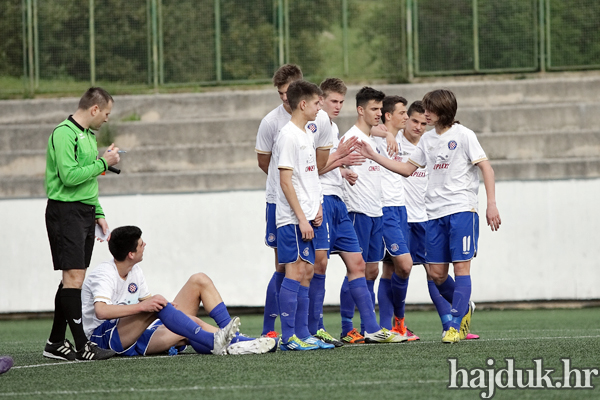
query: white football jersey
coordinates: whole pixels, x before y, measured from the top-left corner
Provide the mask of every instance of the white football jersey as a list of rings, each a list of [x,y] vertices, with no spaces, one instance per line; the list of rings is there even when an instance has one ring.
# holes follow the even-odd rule
[[[99,265],[86,277],[82,287],[82,316],[84,331],[88,339],[96,327],[100,326],[104,321],[96,317],[94,306],[94,302],[103,302],[110,305],[123,305],[136,304],[140,301],[151,297],[142,271],[139,265],[135,265],[124,280],[120,277],[114,260],[110,260]]]
[[[273,151],[278,152],[278,169],[292,169],[292,182],[297,198],[307,220],[311,221],[315,218],[318,212],[322,197],[316,162],[316,152],[312,135],[297,127],[291,120],[281,131]],[[276,206],[276,222],[278,228],[290,224],[298,224],[298,219],[289,204],[280,186]]]
[[[264,117],[259,127],[255,151],[260,154],[271,154],[266,185],[266,202],[275,204],[276,202],[279,184],[278,155],[274,150],[275,144],[280,131],[291,119],[291,116],[282,105],[280,105]],[[305,130],[311,133],[315,142],[316,148],[329,149],[333,146],[329,135],[330,129],[330,121],[328,116],[325,112],[321,113],[322,110],[318,113],[315,121],[309,121],[306,125]]]
[[[320,179],[323,192],[323,195],[335,195],[342,199],[344,198],[343,189],[343,178],[339,168],[336,168],[326,173],[321,175],[320,174]],[[331,125],[331,136],[333,145],[331,152],[336,152],[339,145],[339,129],[337,125],[332,122]]]
[[[407,213],[407,221],[411,223],[428,221],[425,199],[428,181],[428,177],[427,168],[418,168],[410,177],[406,178],[402,176],[405,193],[405,201]],[[403,134],[401,141],[401,149],[399,152],[403,162],[407,162],[411,154],[415,151],[416,147]]]
[[[403,180],[401,175],[391,171],[382,166],[382,207],[396,207],[405,206],[405,197],[403,184]],[[387,150],[387,142],[385,138],[373,137],[377,145],[378,152],[387,158],[398,162],[402,162],[401,156],[397,153],[392,159]],[[401,148],[401,139],[403,136],[402,130],[397,133],[396,138],[400,151]]]
[[[361,165],[348,167],[359,176],[354,187],[344,180],[344,200],[347,206],[349,212],[353,212],[362,213],[370,217],[378,217],[383,215],[382,210],[382,189],[381,170],[384,168],[372,160],[368,159]],[[367,135],[355,125],[343,135],[347,140],[355,136],[366,145],[370,145],[374,151],[378,151],[377,146],[372,137]]]
[[[435,129],[424,133],[415,151],[410,157],[409,161],[419,167],[427,167],[429,178],[426,200],[428,219],[434,219],[460,212],[468,211],[477,212],[478,202],[479,177],[476,164],[488,159],[474,132],[459,124],[454,124],[450,129],[441,135],[437,134]]]

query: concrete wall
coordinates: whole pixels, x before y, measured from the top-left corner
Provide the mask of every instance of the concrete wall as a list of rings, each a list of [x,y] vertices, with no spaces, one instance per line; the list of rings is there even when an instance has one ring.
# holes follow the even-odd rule
[[[597,231],[598,219],[597,203],[600,196],[600,179],[558,181],[507,181],[497,183],[497,201],[503,222],[500,231],[492,233],[485,223],[485,189],[480,190],[481,216],[480,254],[473,263],[473,300],[478,301],[500,301],[546,299],[600,299],[600,256]],[[100,198],[111,227],[134,223],[142,228],[147,245],[143,267],[152,292],[172,298],[190,274],[200,271],[207,273],[215,282],[227,305],[260,306],[264,304],[265,287],[273,271],[273,252],[265,247],[262,239],[264,227],[264,191],[238,191],[233,192],[158,195],[107,196]],[[61,273],[53,271],[44,222],[45,199],[0,199],[0,312],[43,311],[53,310],[53,298]],[[339,288],[345,272],[340,260],[335,256],[331,261],[327,282],[326,304],[339,304]],[[413,271],[407,302],[412,303],[429,303],[423,268],[417,265]],[[106,243],[97,243],[92,260],[92,268],[100,262],[110,258]]]

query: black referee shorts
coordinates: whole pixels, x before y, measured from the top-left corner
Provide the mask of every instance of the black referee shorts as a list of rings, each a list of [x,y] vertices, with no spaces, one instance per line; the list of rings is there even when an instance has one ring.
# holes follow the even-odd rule
[[[47,232],[50,244],[54,268],[56,270],[87,269],[90,263],[95,237],[95,206],[84,204],[80,202],[62,202],[49,199],[47,205],[45,216]]]

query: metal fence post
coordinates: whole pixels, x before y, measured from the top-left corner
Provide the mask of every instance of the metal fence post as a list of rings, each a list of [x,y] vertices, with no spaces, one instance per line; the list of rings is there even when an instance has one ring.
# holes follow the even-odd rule
[[[475,72],[480,72],[479,53],[479,48],[478,25],[478,0],[472,0],[473,24],[473,37],[474,59],[474,68]]]
[[[290,30],[289,7],[289,0],[284,0],[284,16],[285,38],[285,63],[289,63],[290,61]]]
[[[152,0],[151,5],[152,35],[152,51],[153,79],[153,83],[155,91],[159,90],[158,89],[158,42],[157,33],[158,29],[157,16],[157,0]]]
[[[33,0],[33,26],[34,32],[33,30],[34,36],[34,60],[35,82],[35,89],[39,89],[39,34],[38,13],[37,0]]]
[[[347,0],[342,0],[342,29],[343,51],[344,74],[345,78],[349,76],[349,52],[348,29],[348,7]]]
[[[279,47],[279,65],[284,65],[284,40],[283,19],[284,21],[283,14],[283,0],[278,0],[278,25]]]
[[[540,0],[541,4],[541,16],[542,20],[541,31],[541,52],[542,62],[543,62],[541,71],[545,72],[547,68],[552,68],[551,57],[551,36],[550,32],[551,26],[551,17],[550,0]]]
[[[413,33],[414,39],[414,73],[418,74],[420,73],[419,42],[419,19],[418,4],[418,0],[414,0],[413,5],[413,12],[414,18],[413,16],[414,25]]]
[[[164,86],[164,46],[163,48],[164,40],[163,24],[162,11],[162,0],[157,0],[158,10],[157,8],[158,18],[158,48],[159,70],[159,83]]]
[[[91,86],[95,86],[96,82],[96,66],[95,43],[95,5],[94,0],[89,0],[89,34],[90,58],[90,76]]]
[[[34,66],[33,43],[33,19],[32,0],[27,0],[27,32],[28,54],[28,63],[29,71],[28,69],[29,83],[29,94],[33,95],[35,91],[34,80]]]
[[[221,21],[220,4],[220,0],[214,0],[215,28],[215,58],[216,78],[217,82],[221,82],[222,78],[222,70],[221,39]]]
[[[27,77],[28,73],[27,62],[27,11],[26,0],[21,0],[22,22],[22,36],[23,72],[22,78],[24,93],[27,89]]]
[[[412,19],[412,0],[406,0],[406,30],[407,52],[407,77],[408,81],[412,81],[414,77],[413,62],[414,62],[413,57],[413,44]]]

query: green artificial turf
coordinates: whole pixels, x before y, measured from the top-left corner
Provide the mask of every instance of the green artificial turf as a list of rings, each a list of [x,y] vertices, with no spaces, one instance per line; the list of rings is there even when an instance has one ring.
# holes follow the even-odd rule
[[[558,369],[551,377],[562,379],[562,359],[570,358],[572,367],[600,369],[600,310],[596,308],[569,310],[477,311],[473,317],[472,332],[481,335],[481,339],[449,345],[441,343],[441,326],[436,312],[408,312],[407,319],[408,327],[421,337],[421,341],[408,343],[345,346],[339,349],[304,352],[283,352],[246,356],[219,356],[196,355],[189,349],[183,354],[175,357],[163,356],[120,358],[94,362],[63,362],[46,359],[41,355],[51,324],[50,320],[0,321],[0,355],[11,355],[15,361],[13,369],[0,377],[0,398],[127,399],[201,398],[214,399],[477,399],[485,389],[449,389],[449,358],[457,358],[458,368],[490,368],[485,362],[493,357],[497,369],[506,367],[505,358],[513,358],[516,368],[533,369],[533,359],[542,359],[545,367]],[[496,390],[494,399],[563,399],[600,398],[600,389],[529,389]],[[259,335],[262,328],[262,315],[243,315],[241,331],[250,335]],[[339,335],[340,319],[338,314],[325,314],[325,323],[331,334]],[[593,376],[591,382],[596,388],[600,383],[600,377]]]

